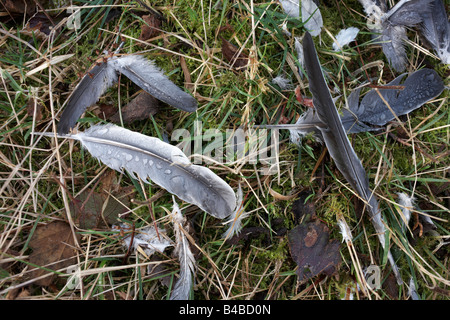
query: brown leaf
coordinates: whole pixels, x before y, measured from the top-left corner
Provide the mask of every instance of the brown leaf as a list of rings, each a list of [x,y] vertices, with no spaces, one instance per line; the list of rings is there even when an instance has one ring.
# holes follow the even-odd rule
[[[294,201],[292,205],[292,209],[294,216],[294,220],[295,224],[299,224],[303,221],[308,221],[315,218],[315,207],[313,201],[307,201],[308,197],[310,197],[312,193],[308,191],[303,191],[298,194],[298,199]]]
[[[248,63],[248,56],[247,56],[243,53],[242,52],[239,54],[240,49],[228,41],[222,38],[222,53],[225,59],[229,61],[232,67],[237,70],[241,70],[245,69]]]
[[[112,116],[114,116],[117,112],[118,108],[115,106],[111,104],[100,103],[97,108],[94,109],[93,112],[96,116],[104,120],[110,120]]]
[[[159,101],[155,98],[146,92],[142,91],[139,95],[122,108],[122,118],[123,122],[127,124],[140,120],[144,120],[149,119],[151,115],[153,115],[157,113],[159,109]],[[118,111],[117,113],[110,117],[111,122],[120,123],[120,115]]]
[[[54,17],[51,17],[40,12],[38,12],[30,18],[21,33],[31,36],[33,35],[42,40],[46,40],[50,34],[55,23],[57,23],[61,20]]]
[[[43,116],[42,112],[43,106],[35,99],[32,98],[28,100],[27,105],[27,115],[31,117],[35,117],[35,121],[37,122],[41,121]]]
[[[56,270],[62,269],[76,263],[75,253],[75,244],[71,228],[68,223],[61,221],[55,221],[45,225],[41,225],[37,227],[29,243],[29,245],[33,250],[29,257],[29,262],[36,265],[41,266],[47,269]],[[42,286],[49,286],[54,282],[56,274],[40,279],[33,283]],[[49,271],[42,269],[38,269],[31,271],[30,276],[33,278],[39,277],[45,274],[49,273]]]
[[[106,193],[99,193],[95,192],[90,189],[87,189],[79,194],[70,204],[70,208],[71,214],[76,224],[83,229],[94,229],[103,228],[109,225],[116,223],[119,215],[124,213],[128,210],[127,207],[130,203],[129,194],[125,189],[119,191],[114,197],[110,196]]]
[[[35,11],[37,6],[34,0],[3,0],[5,1],[1,1],[2,6],[4,10],[11,14],[21,14],[25,13],[29,15],[30,15]]]
[[[341,259],[339,250],[340,244],[338,240],[329,241],[329,231],[326,225],[318,220],[304,223],[297,226],[288,233],[289,245],[292,258],[298,264],[297,274],[300,281],[307,280],[319,274],[331,275],[336,272]]]
[[[141,33],[139,37],[139,40],[145,41],[155,37],[161,33],[160,29],[162,24],[161,20],[159,19],[157,15],[153,14],[148,14],[150,15],[146,15],[142,16],[143,20],[146,23],[142,24]]]

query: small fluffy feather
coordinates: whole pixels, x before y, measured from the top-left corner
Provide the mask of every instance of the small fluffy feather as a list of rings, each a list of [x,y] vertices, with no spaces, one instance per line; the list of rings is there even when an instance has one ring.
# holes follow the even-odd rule
[[[344,219],[343,218],[339,218],[337,222],[341,232],[342,238],[342,242],[350,243],[352,241],[352,237],[350,229],[348,225]]]
[[[157,233],[154,226],[148,226],[138,230],[136,230],[132,238],[131,234],[122,239],[124,246],[128,249],[136,250],[139,246],[149,258],[156,251],[161,253],[164,252],[165,248],[173,245],[170,241],[164,237],[165,233],[165,229],[158,229]],[[132,230],[128,225],[124,224],[120,224],[120,227],[123,231],[128,232]],[[158,234],[161,236],[158,238]]]
[[[229,225],[228,229],[223,234],[221,238],[228,239],[235,235],[238,235],[242,229],[242,222],[249,214],[243,210],[243,205],[244,203],[243,198],[243,194],[241,186],[239,185],[236,195],[236,207],[235,211],[231,215],[229,220],[224,223]]]
[[[338,34],[336,36],[336,42],[333,43],[333,48],[335,52],[342,50],[343,47],[347,45],[351,42],[355,40],[356,37],[359,32],[359,29],[355,27],[351,27],[349,28],[340,30]]]
[[[290,79],[284,78],[284,77],[280,75],[272,79],[272,83],[273,83],[277,85],[283,90],[288,90],[293,88],[293,86]]]
[[[176,241],[175,253],[177,254],[180,264],[180,270],[179,277],[175,284],[171,293],[170,300],[188,300],[193,283],[193,275],[195,268],[195,259],[190,247],[189,242],[182,229],[186,222],[186,220],[181,211],[177,203],[173,199],[173,209],[171,216],[173,222]]]
[[[414,197],[411,197],[404,193],[398,193],[398,203],[401,208],[402,214],[402,220],[403,224],[402,225],[402,229],[405,229],[409,222],[411,217],[411,210],[414,206]]]

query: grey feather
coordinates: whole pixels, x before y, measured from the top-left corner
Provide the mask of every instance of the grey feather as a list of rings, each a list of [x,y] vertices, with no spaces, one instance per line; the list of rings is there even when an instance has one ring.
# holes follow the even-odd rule
[[[355,133],[364,131],[375,130],[366,124],[372,125],[383,126],[388,122],[394,120],[396,116],[404,115],[409,113],[438,96],[444,91],[444,83],[435,70],[424,68],[413,73],[408,77],[402,85],[405,89],[377,89],[389,106],[388,107],[375,89],[370,90],[359,103],[359,96],[361,89],[356,90],[348,97],[349,109],[344,109],[341,119],[347,133]],[[391,82],[386,86],[395,86],[400,85],[401,81],[407,74],[402,74]]]
[[[312,0],[301,0],[301,6],[302,22],[304,23],[304,27],[307,29],[312,36],[318,36],[320,33],[323,26],[323,19],[320,11],[316,3]]]
[[[97,62],[91,70],[84,76],[71,95],[58,124],[58,134],[66,134],[75,126],[77,121],[87,108],[95,104],[105,92],[110,87],[118,81],[118,74],[123,74],[140,87],[156,98],[172,106],[185,111],[192,112],[196,110],[197,106],[196,100],[190,95],[177,86],[165,76],[163,72],[150,60],[138,55],[129,55],[119,57],[115,56],[103,59],[106,61]]]
[[[150,61],[139,55],[130,55],[117,58],[111,58],[108,62],[116,71],[122,73],[137,85],[156,98],[172,106],[188,112],[194,112],[197,108],[197,103],[195,99],[177,86],[165,76],[163,72]]]
[[[431,10],[428,12],[421,12],[423,21],[420,29],[422,34],[436,52],[437,56],[441,59],[442,63],[450,64],[450,23],[442,0],[433,0]]]
[[[383,51],[389,63],[396,71],[401,72],[406,69],[407,57],[405,47],[405,42],[407,39],[406,28],[419,25],[423,20],[423,14],[431,11],[431,0],[401,0],[388,11],[385,1],[359,0],[363,6],[366,13],[372,19],[370,29],[377,34],[374,43],[380,43]]]
[[[58,124],[58,133],[63,134],[68,133],[75,125],[77,121],[87,108],[95,104],[106,91],[110,87],[117,82],[117,74],[115,70],[105,62],[97,62],[86,74],[75,88],[69,99],[67,105],[63,111]]]
[[[96,125],[83,132],[72,135],[66,135],[58,136],[79,140],[86,149],[95,157],[109,167],[120,172],[125,170],[135,179],[139,178],[146,183],[153,182],[186,202],[194,204],[211,215],[220,219],[228,217],[234,210],[236,203],[236,197],[232,188],[224,181],[209,169],[198,165],[193,165],[182,151],[178,148],[162,141],[158,138],[150,137],[115,125],[109,124],[107,125]],[[43,134],[51,136],[51,134]]]
[[[189,242],[183,230],[186,220],[181,211],[178,205],[174,200],[173,210],[171,215],[174,226],[176,242],[175,252],[179,258],[180,268],[179,276],[171,292],[170,300],[188,300],[193,284],[193,274],[195,270],[195,259],[190,247]]]
[[[361,198],[367,202],[371,221],[378,235],[380,243],[385,247],[385,233],[386,229],[381,218],[381,214],[378,202],[375,196],[369,187],[368,179],[365,171],[358,157],[354,151],[347,136],[336,108],[323,76],[320,65],[311,35],[306,32],[303,42],[306,69],[309,82],[309,87],[313,97],[313,102],[319,118],[327,127],[319,128],[329,152],[339,170],[354,190],[358,193]],[[398,281],[396,282],[401,283],[401,278],[394,260],[389,251],[388,257]]]
[[[404,87],[403,89],[377,89],[384,99],[382,99],[375,89],[371,89],[363,98],[359,103],[359,99],[362,88],[358,88],[350,94],[347,100],[348,104],[348,108],[344,108],[342,112],[341,119],[346,134],[380,130],[380,128],[375,126],[383,126],[397,117],[410,113],[423,105],[427,102],[439,96],[444,90],[444,84],[437,72],[431,69],[425,68],[414,72],[409,75],[403,84],[400,82],[405,78],[406,73],[402,74],[386,85],[387,87],[400,85]],[[301,143],[301,137],[311,133],[320,140],[321,136],[319,129],[323,124],[313,109],[308,109],[298,120],[295,124],[266,125],[260,127],[268,129],[290,129],[291,141],[296,144]],[[389,107],[385,104],[385,100],[388,103]]]

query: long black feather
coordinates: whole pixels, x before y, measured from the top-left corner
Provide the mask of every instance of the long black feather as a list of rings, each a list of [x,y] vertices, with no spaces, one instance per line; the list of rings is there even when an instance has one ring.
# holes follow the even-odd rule
[[[120,57],[115,56],[101,60],[95,64],[93,68],[87,73],[76,87],[69,99],[68,103],[61,116],[58,125],[58,134],[67,134],[75,125],[80,116],[84,113],[86,109],[96,103],[104,92],[110,87],[118,81],[118,74],[123,74],[144,90],[156,98],[176,108],[189,112],[195,111],[197,107],[197,103],[194,98],[170,81],[159,68],[155,66],[153,62],[138,55],[129,55]]]
[[[371,221],[378,234],[380,243],[385,247],[385,227],[381,218],[381,214],[378,202],[375,196],[369,187],[368,179],[365,171],[358,157],[354,151],[346,134],[339,115],[325,81],[311,35],[306,32],[303,43],[306,71],[309,82],[309,88],[313,97],[313,101],[318,117],[326,125],[323,127],[319,127],[326,145],[330,154],[339,170],[351,186],[368,205]],[[389,251],[388,256],[389,260],[397,277],[397,282],[401,284],[401,278],[394,260]]]

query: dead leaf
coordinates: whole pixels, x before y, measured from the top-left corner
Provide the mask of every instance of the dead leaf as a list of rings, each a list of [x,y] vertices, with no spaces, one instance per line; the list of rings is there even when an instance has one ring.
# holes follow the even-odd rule
[[[27,105],[27,115],[31,117],[35,117],[35,121],[37,122],[41,121],[43,116],[42,111],[43,107],[36,99],[32,98],[28,100]]]
[[[126,189],[121,190],[113,196],[110,196],[106,193],[98,193],[89,189],[87,189],[79,194],[70,204],[70,208],[71,214],[76,224],[83,229],[99,229],[117,223],[118,216],[126,212],[130,202],[129,193]]]
[[[303,221],[308,221],[316,218],[315,213],[315,207],[313,201],[306,201],[311,195],[312,193],[308,191],[303,191],[298,194],[298,199],[293,202],[292,206],[292,210],[294,217],[294,223],[299,224]]]
[[[248,56],[241,52],[239,55],[239,53],[240,49],[228,41],[222,38],[222,53],[225,59],[230,62],[230,63],[232,67],[233,68],[237,70],[241,70],[245,69],[248,64]]]
[[[189,70],[187,66],[185,58],[182,56],[180,56],[180,65],[184,75],[185,81],[185,88],[192,93],[193,93],[194,85],[192,82],[191,75]]]
[[[21,14],[25,13],[29,15],[31,15],[37,8],[37,6],[34,0],[5,0],[1,2],[2,5],[4,10],[11,14]]]
[[[144,92],[139,93],[138,96],[131,101],[124,107],[122,109],[122,119],[124,123],[128,124],[136,121],[149,119],[151,115],[155,115],[159,109],[159,101],[148,93],[143,91]],[[117,113],[110,117],[111,122],[120,123],[120,115],[118,111]]]
[[[162,24],[162,23],[158,16],[154,14],[148,14],[150,15],[146,15],[142,16],[143,19],[145,23],[143,23],[141,29],[141,33],[138,40],[145,41],[155,37],[161,33],[160,29]]]
[[[38,12],[29,19],[24,29],[19,32],[30,36],[34,36],[33,35],[42,40],[46,40],[50,34],[55,23],[59,23],[61,19],[55,17],[51,17],[41,12]]]
[[[316,220],[298,225],[288,233],[289,245],[292,258],[298,264],[297,274],[301,282],[320,274],[331,275],[335,273],[341,260],[340,251],[340,242],[336,239],[329,241],[329,230],[327,226],[318,220]]]
[[[106,120],[110,120],[112,116],[113,116],[118,112],[118,108],[115,106],[111,104],[100,103],[97,109],[96,107],[93,111],[94,114],[101,119]]]
[[[29,245],[33,250],[29,257],[29,262],[47,269],[56,270],[63,269],[77,262],[75,256],[75,244],[72,231],[68,223],[61,221],[54,221],[44,225],[38,226],[30,240]],[[33,283],[42,286],[50,286],[55,280],[55,274],[38,280]],[[49,271],[42,269],[37,269],[30,272],[31,278],[36,278],[49,273]]]

